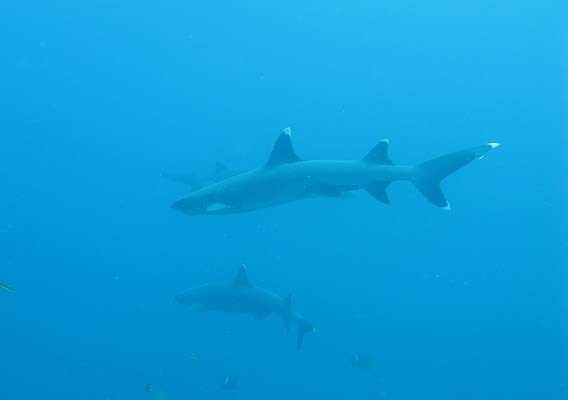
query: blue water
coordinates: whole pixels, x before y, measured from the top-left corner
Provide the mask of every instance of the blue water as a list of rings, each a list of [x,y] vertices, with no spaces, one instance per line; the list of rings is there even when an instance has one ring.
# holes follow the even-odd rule
[[[0,291],[0,399],[306,399],[564,399],[568,397],[567,261],[566,152],[568,142],[566,1],[336,1],[288,2],[132,1],[21,0],[0,4],[0,196],[0,281],[15,287],[15,293]],[[385,207],[363,191],[342,199],[312,199],[245,214],[191,218],[169,209],[189,189],[161,178],[163,172],[209,173],[217,160],[241,171],[264,163],[279,132],[291,125],[297,154],[306,159],[359,159],[382,138],[390,138],[392,161],[409,165],[459,149],[498,140],[503,146],[448,178],[443,187],[454,209],[447,213],[429,204],[411,184],[397,182],[388,189],[393,204]],[[294,306],[316,326],[318,333],[307,336],[301,353],[275,316],[259,323],[246,316],[193,312],[173,303],[174,295],[194,285],[232,278],[241,263],[247,263],[251,282],[284,296],[292,292]],[[355,351],[373,355],[375,368],[369,372],[353,369],[347,360]],[[235,393],[220,392],[217,385],[228,375],[241,376],[241,388]]]

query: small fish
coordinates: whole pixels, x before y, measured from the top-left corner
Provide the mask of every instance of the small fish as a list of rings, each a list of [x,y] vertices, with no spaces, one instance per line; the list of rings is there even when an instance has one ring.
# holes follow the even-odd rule
[[[14,293],[15,291],[15,289],[6,284],[0,282],[0,289],[4,290],[5,291],[10,293]]]
[[[166,393],[161,387],[157,387],[152,384],[146,384],[144,388],[145,392],[149,393],[152,398],[156,400],[167,400],[168,398],[167,394]]]
[[[192,360],[196,361],[200,359],[199,355],[198,355],[194,353],[192,353],[190,357],[191,357]]]
[[[238,389],[240,381],[240,378],[237,376],[228,376],[219,384],[219,388],[223,390],[234,390]]]
[[[355,353],[350,357],[349,361],[353,368],[365,370],[371,370],[373,367],[373,359],[371,355],[359,353]]]

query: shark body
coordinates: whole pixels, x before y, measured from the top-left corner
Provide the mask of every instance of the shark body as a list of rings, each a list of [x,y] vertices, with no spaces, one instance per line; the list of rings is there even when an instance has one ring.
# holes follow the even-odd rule
[[[382,140],[361,160],[314,160],[304,161],[297,156],[293,148],[290,129],[288,128],[278,137],[268,161],[264,166],[214,183],[194,191],[184,198],[174,203],[171,207],[188,215],[211,214],[223,214],[245,212],[273,206],[312,197],[339,197],[343,192],[365,189],[376,199],[385,204],[390,203],[386,190],[389,184],[395,181],[406,180],[412,182],[430,202],[441,208],[451,209],[440,187],[440,182],[447,176],[475,159],[481,159],[489,151],[499,146],[499,143],[489,143],[440,157],[415,166],[394,165],[388,155],[389,140]]]
[[[178,303],[188,306],[196,305],[207,311],[217,311],[221,312],[251,314],[258,322],[273,314],[283,318],[287,332],[293,323],[296,327],[298,332],[297,341],[297,349],[301,349],[305,333],[314,332],[313,326],[301,315],[292,309],[291,296],[282,297],[262,288],[255,286],[250,283],[245,265],[242,265],[234,281],[206,284],[192,289],[175,297]]]

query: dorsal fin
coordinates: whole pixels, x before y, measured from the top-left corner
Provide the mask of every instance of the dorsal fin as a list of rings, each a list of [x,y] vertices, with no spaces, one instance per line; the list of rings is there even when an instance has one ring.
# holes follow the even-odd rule
[[[302,161],[296,154],[293,148],[291,137],[291,128],[286,128],[279,136],[276,141],[274,145],[270,156],[266,164],[267,167],[275,166],[283,164],[292,163]]]
[[[250,282],[249,281],[247,272],[247,268],[245,264],[242,264],[240,268],[234,281],[235,285],[242,286],[250,286]]]
[[[393,165],[393,163],[388,156],[389,139],[383,139],[365,156],[363,160],[370,163],[388,165]]]
[[[217,174],[222,173],[228,170],[227,166],[221,162],[217,161],[215,165],[214,174]]]

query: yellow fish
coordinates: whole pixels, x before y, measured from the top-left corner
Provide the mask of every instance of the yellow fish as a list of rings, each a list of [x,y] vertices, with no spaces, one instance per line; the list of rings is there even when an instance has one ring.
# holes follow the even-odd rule
[[[16,292],[15,291],[15,289],[6,284],[0,282],[0,289],[1,289],[10,293]]]
[[[199,360],[199,355],[198,355],[194,353],[192,354],[191,355],[191,359],[195,361]]]
[[[158,400],[166,400],[169,398],[168,397],[165,391],[160,387],[156,387],[156,386],[151,384],[147,384],[145,387],[145,392],[150,393],[153,399]]]

